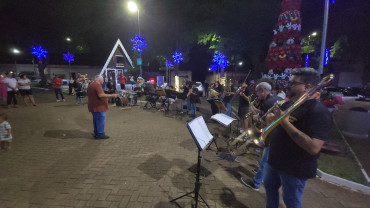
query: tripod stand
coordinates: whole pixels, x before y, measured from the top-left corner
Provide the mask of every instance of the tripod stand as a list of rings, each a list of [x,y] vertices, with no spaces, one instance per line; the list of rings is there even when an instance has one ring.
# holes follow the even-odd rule
[[[209,206],[202,196],[200,195],[199,191],[201,186],[200,179],[201,160],[200,150],[198,148],[198,158],[197,169],[195,185],[194,190],[185,194],[170,201],[176,203],[177,206],[182,207],[175,201],[177,200],[184,197],[189,195],[194,194],[195,206],[195,208],[199,207],[198,206],[198,195],[201,199],[206,205],[209,208]]]

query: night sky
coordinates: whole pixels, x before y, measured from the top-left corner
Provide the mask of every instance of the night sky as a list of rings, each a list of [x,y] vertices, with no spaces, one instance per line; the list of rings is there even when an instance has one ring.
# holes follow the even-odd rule
[[[132,54],[130,39],[138,33],[137,14],[130,13],[127,8],[127,1],[117,0],[0,0],[0,26],[2,30],[0,34],[0,63],[14,63],[14,57],[9,50],[15,47],[20,49],[22,54],[17,57],[17,63],[31,63],[31,45],[41,45],[49,51],[48,64],[66,64],[61,54],[70,51],[76,53],[75,64],[92,65],[103,65],[116,40],[120,38],[130,55]],[[214,32],[228,39],[225,43],[226,55],[238,55],[246,59],[256,57],[262,62],[267,53],[268,45],[271,40],[273,27],[280,12],[280,0],[151,0],[138,0],[140,11],[141,34],[146,36],[149,47],[143,53],[144,65],[148,64],[156,56],[161,55],[168,57],[176,49],[184,52],[186,62],[198,51],[203,49],[196,45],[199,35]],[[328,45],[332,45],[342,35],[347,35],[351,46],[350,52],[358,59],[369,62],[368,54],[370,31],[370,19],[368,13],[370,6],[370,0],[335,0],[335,4],[331,5],[328,34]],[[302,35],[306,36],[314,31],[320,32],[322,28],[324,0],[303,0],[301,13],[303,18],[302,29]],[[65,37],[70,37],[72,42],[67,42]]]

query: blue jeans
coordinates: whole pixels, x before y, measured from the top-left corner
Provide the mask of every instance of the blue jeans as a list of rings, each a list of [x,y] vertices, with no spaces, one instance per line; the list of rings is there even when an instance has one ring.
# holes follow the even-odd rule
[[[180,111],[182,112],[183,110],[184,103],[187,102],[187,99],[185,100],[186,99],[182,99],[181,102],[181,107]],[[187,106],[187,108],[188,108],[188,107]],[[188,111],[188,110],[187,109],[187,111]]]
[[[62,89],[60,88],[54,88],[55,93],[57,101],[58,99],[59,101],[59,93],[61,95],[61,99],[64,99],[63,92],[62,94]]]
[[[190,112],[191,111],[191,107],[190,104],[191,106],[190,100],[190,96],[188,96],[186,100],[187,104],[187,112]]]
[[[95,138],[101,138],[105,136],[104,128],[105,126],[106,116],[106,112],[92,112],[93,118],[94,132]]]
[[[136,94],[134,94],[133,97],[134,101],[134,105],[138,104],[137,103],[137,99],[138,95]]]
[[[287,207],[292,208],[302,208],[302,197],[307,179],[300,179],[277,170],[272,168],[268,163],[265,168],[265,173],[264,184],[266,191],[266,208],[279,208],[279,189],[282,185],[283,195],[283,200]]]
[[[196,115],[196,103],[192,103],[190,104],[191,108],[191,111],[193,116],[195,117]]]
[[[231,103],[224,103],[227,109],[227,114],[226,111],[222,110],[224,111],[221,112],[231,117],[231,106],[232,108]]]
[[[75,91],[75,100],[76,104],[78,101],[81,102],[81,98],[79,96],[79,92]]]
[[[254,183],[254,185],[258,188],[259,188],[264,178],[265,172],[265,168],[267,164],[269,152],[269,147],[265,147],[267,148],[264,148],[262,156],[260,160],[260,165],[256,174],[253,179]]]

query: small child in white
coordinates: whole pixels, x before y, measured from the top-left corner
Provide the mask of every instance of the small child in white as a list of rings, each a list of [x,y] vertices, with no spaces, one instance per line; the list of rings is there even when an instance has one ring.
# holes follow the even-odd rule
[[[11,145],[10,145],[12,141],[11,127],[7,120],[8,119],[7,114],[3,113],[0,113],[0,145],[1,149],[8,150],[12,149],[11,148]]]

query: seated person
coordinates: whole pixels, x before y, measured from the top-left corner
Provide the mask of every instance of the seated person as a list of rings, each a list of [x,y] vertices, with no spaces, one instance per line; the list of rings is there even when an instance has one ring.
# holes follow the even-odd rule
[[[116,86],[115,82],[110,79],[109,78],[107,83],[106,90],[106,94],[115,94],[116,90]],[[116,98],[112,98],[111,100],[111,104],[112,103],[116,102],[113,100]]]

